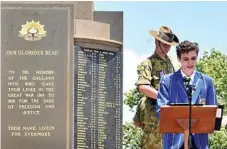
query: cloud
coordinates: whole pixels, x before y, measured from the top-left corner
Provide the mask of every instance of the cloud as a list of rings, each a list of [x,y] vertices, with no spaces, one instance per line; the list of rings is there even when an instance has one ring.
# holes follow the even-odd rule
[[[124,80],[123,89],[124,93],[135,87],[135,84],[137,80],[137,66],[150,55],[147,54],[137,55],[134,50],[126,49],[124,50],[123,65],[123,82]]]
[[[139,55],[134,51],[130,49],[125,49],[123,55],[124,56],[123,59],[123,93],[125,93],[131,89],[135,88],[135,84],[137,80],[137,66],[148,57],[151,55],[147,54],[143,54]],[[133,111],[132,113],[127,105],[123,105],[123,123],[127,122],[131,122],[134,115],[134,113]],[[124,98],[125,100],[125,97]]]

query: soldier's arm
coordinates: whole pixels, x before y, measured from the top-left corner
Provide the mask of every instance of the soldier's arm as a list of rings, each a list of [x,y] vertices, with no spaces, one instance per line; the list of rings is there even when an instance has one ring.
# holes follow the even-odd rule
[[[148,97],[155,99],[157,98],[158,92],[151,84],[152,77],[151,70],[152,72],[152,68],[150,60],[147,60],[144,62],[139,66],[138,67],[137,72],[138,70],[138,76],[137,87],[139,91]]]
[[[153,87],[149,85],[138,85],[138,88],[140,92],[153,99],[157,99],[158,91]]]

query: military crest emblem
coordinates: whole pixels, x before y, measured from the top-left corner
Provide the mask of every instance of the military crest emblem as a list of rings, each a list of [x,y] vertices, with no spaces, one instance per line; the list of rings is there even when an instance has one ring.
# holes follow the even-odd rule
[[[36,22],[33,20],[30,22],[27,21],[26,24],[22,25],[22,27],[20,31],[19,32],[19,37],[22,37],[26,40],[31,41],[37,41],[41,39],[43,37],[47,36],[47,31],[44,30],[44,25],[41,25],[39,21]]]

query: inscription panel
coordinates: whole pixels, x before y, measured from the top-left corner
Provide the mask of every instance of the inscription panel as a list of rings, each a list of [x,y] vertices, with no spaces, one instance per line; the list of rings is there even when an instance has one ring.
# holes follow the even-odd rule
[[[121,149],[122,145],[121,140],[122,142],[122,53],[118,52],[106,51],[102,49],[95,49],[75,47],[75,60],[74,58],[75,66],[75,102],[75,144],[74,148],[105,149],[103,148],[116,149]]]
[[[72,101],[72,83],[69,82],[72,78],[72,67],[73,29],[73,5],[69,4],[15,4],[3,3],[1,10],[1,38],[1,54],[1,141],[1,147],[5,149],[71,149],[72,139],[72,130],[69,129],[72,127],[71,109]],[[72,32],[72,35],[67,33]]]

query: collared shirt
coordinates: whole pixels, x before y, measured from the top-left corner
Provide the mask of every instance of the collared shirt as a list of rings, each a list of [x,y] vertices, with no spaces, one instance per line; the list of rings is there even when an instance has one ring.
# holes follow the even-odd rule
[[[193,84],[192,83],[194,79],[195,73],[195,69],[191,76],[187,76],[182,70],[181,68],[181,73],[183,78],[186,77],[190,77],[190,81],[189,84]]]

